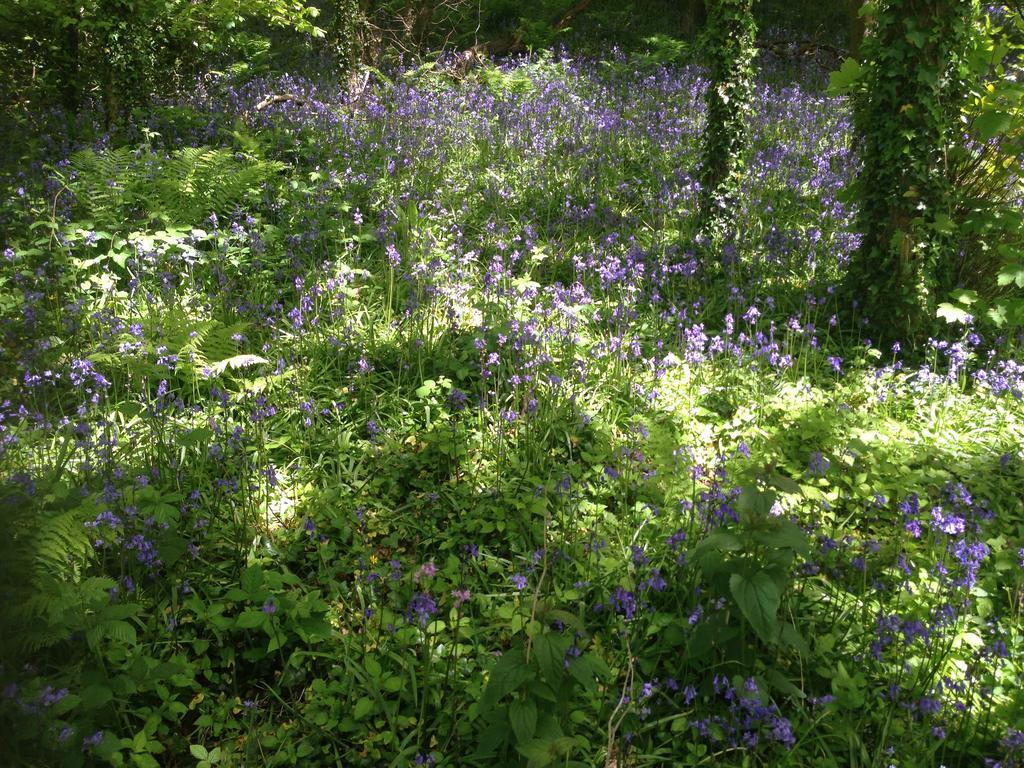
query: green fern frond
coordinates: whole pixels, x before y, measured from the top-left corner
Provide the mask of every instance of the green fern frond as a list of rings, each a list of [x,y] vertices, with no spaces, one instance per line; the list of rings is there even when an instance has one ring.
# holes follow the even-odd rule
[[[50,575],[65,574],[70,575],[75,563],[79,563],[88,558],[92,551],[92,538],[89,531],[85,526],[86,518],[79,507],[50,517],[41,526],[34,545],[37,568]]]
[[[202,147],[181,149],[166,157],[147,151],[125,148],[101,151],[85,150],[75,153],[70,160],[71,173],[67,182],[81,211],[104,228],[120,228],[137,217],[138,210],[154,214],[174,224],[196,225],[213,213],[228,217],[249,195],[284,169],[283,163],[253,158],[224,149]]]

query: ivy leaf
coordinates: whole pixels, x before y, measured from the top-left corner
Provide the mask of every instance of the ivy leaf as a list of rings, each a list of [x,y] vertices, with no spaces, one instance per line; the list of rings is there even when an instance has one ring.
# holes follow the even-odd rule
[[[764,571],[759,571],[751,575],[743,573],[734,573],[729,580],[730,591],[741,612],[761,639],[767,643],[773,643],[777,641],[780,631],[777,615],[781,600],[781,592],[774,579]]]
[[[927,42],[928,37],[926,32],[919,30],[908,31],[906,35],[907,39],[917,48],[923,48]]]

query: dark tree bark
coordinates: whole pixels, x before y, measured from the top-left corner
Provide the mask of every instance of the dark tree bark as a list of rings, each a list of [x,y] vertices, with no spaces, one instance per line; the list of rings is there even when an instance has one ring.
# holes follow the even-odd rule
[[[704,26],[706,19],[706,12],[705,5],[703,0],[682,0],[682,24],[681,33],[683,37],[692,39],[696,37]]]
[[[859,58],[860,47],[863,41],[865,32],[865,20],[860,14],[863,4],[863,0],[847,0],[848,38],[848,47],[850,56],[854,58]]]
[[[63,62],[60,87],[62,105],[70,112],[74,112],[80,106],[82,98],[80,75],[80,42],[79,13],[76,11],[74,20],[66,25],[63,31]]]

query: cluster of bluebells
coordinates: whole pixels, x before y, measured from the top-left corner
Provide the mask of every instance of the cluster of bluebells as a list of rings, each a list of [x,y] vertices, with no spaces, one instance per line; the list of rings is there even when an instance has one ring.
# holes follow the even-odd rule
[[[975,500],[964,484],[959,482],[948,482],[944,488],[940,498],[927,513],[922,510],[919,497],[912,493],[900,503],[899,508],[903,516],[904,528],[913,539],[920,539],[929,532],[933,539],[945,552],[946,556],[935,565],[938,575],[949,584],[969,590],[976,582],[980,567],[990,554],[990,549],[984,540],[985,524],[992,520],[994,515],[986,499]]]
[[[791,748],[797,743],[790,721],[781,714],[777,706],[762,694],[756,681],[752,678],[746,678],[738,688],[722,675],[715,675],[712,684],[715,698],[726,703],[724,713],[692,718],[689,723],[691,728],[704,740],[712,744],[721,744],[755,750],[763,741],[785,749]],[[697,694],[688,687],[685,692],[689,705]]]

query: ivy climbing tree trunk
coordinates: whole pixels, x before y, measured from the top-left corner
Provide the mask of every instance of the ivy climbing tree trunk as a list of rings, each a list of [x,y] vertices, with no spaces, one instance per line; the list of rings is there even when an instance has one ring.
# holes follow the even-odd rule
[[[855,103],[855,121],[861,141],[862,169],[858,182],[859,198],[858,228],[863,238],[848,270],[845,293],[867,320],[875,342],[921,341],[932,327],[937,297],[950,287],[956,255],[955,225],[951,218],[954,191],[947,162],[949,152],[959,139],[961,110],[966,94],[963,62],[977,9],[977,0],[883,0],[876,2],[871,25],[861,47],[862,89]]]
[[[350,74],[362,61],[361,26],[362,15],[359,0],[335,0],[330,6],[330,14],[327,26],[328,43],[334,50],[339,66],[344,74]]]
[[[706,0],[706,20],[704,38],[704,48],[709,74],[709,84],[705,95],[707,122],[703,138],[700,169],[701,194],[700,215],[702,233],[713,239],[723,234],[742,174],[747,140],[747,126],[753,86],[753,62],[756,52],[755,44],[756,26],[752,12],[753,0]]]

